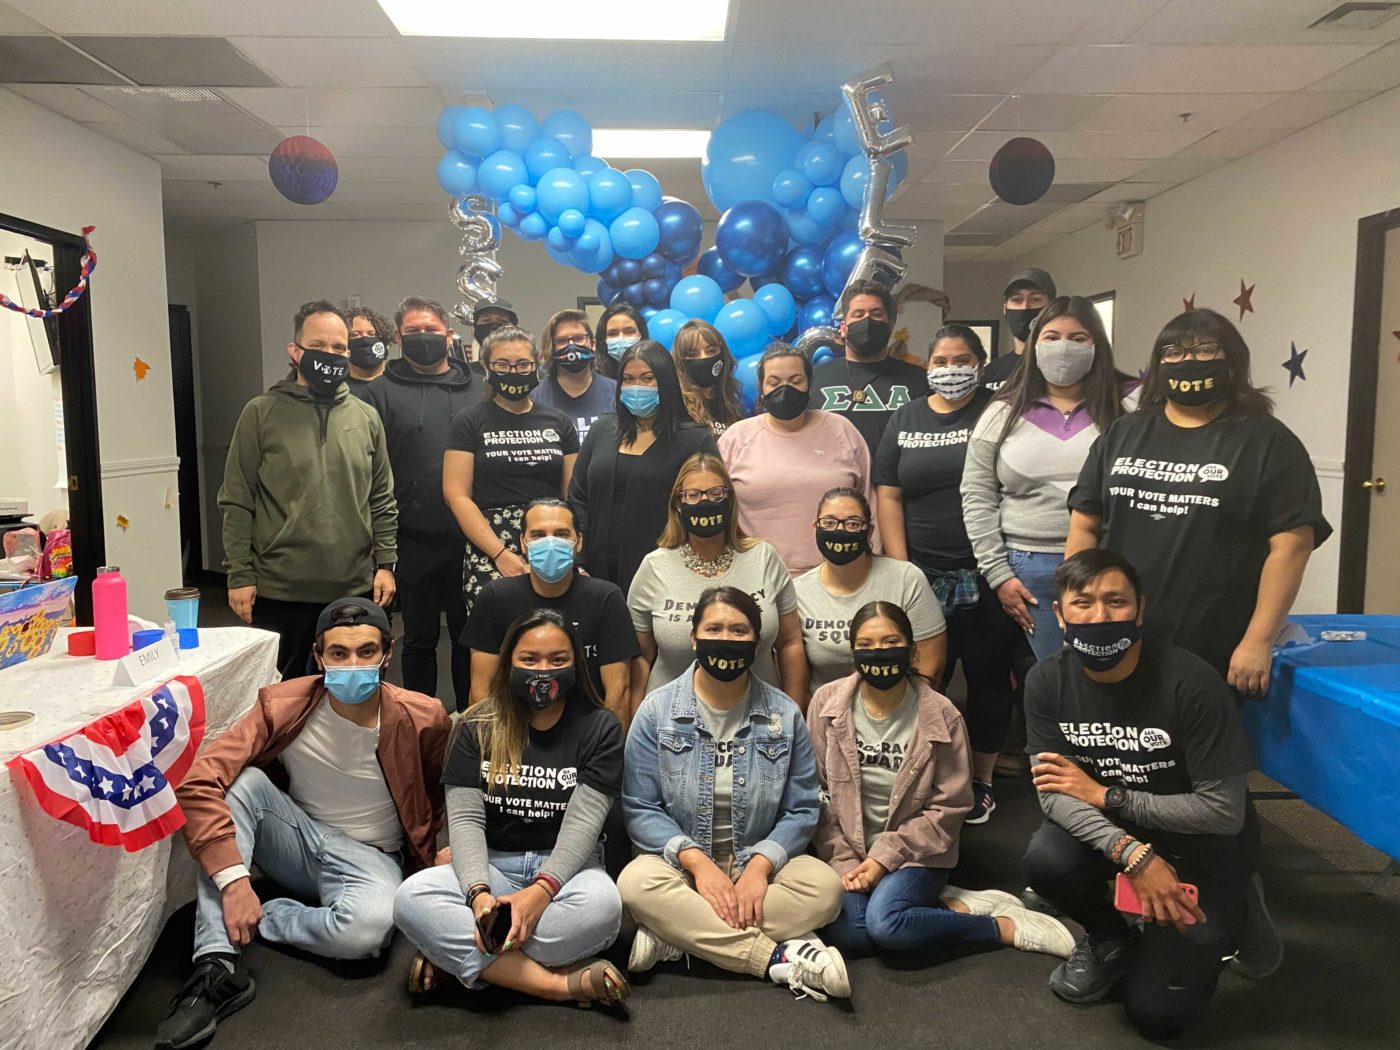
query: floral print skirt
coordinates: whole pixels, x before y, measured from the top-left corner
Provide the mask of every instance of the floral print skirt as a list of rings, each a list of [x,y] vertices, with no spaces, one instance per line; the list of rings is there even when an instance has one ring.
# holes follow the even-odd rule
[[[469,541],[466,546],[463,568],[463,600],[469,616],[476,597],[487,583],[500,577],[491,555],[498,551],[484,552]],[[517,554],[521,554],[520,534],[525,505],[511,505],[482,511],[500,541]]]

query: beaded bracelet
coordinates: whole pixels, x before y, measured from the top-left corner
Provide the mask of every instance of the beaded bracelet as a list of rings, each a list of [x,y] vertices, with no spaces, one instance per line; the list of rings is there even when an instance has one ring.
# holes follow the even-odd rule
[[[467,891],[467,901],[469,908],[473,905],[476,898],[484,893],[489,893],[490,889],[488,885],[483,883],[479,883],[474,885]]]
[[[1155,848],[1149,843],[1144,845],[1141,851],[1124,869],[1124,873],[1133,878],[1142,871],[1155,855]]]
[[[1131,834],[1123,833],[1116,841],[1111,850],[1111,862],[1116,865],[1120,865],[1122,857],[1129,846],[1136,841]]]

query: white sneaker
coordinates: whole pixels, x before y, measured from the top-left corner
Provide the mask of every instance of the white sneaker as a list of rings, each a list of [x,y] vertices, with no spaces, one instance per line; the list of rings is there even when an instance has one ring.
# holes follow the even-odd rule
[[[781,961],[770,966],[768,976],[776,984],[785,984],[801,999],[809,996],[824,1003],[831,997],[848,998],[851,992],[849,978],[843,957],[837,948],[821,946],[819,942],[807,939],[791,939],[779,945]]]
[[[1017,914],[1025,909],[1015,895],[999,890],[967,890],[948,885],[941,895],[941,899],[956,901],[964,905],[970,914],[984,916],[997,916]]]
[[[677,961],[684,957],[681,950],[658,938],[654,933],[644,926],[637,926],[629,957],[628,968],[630,972],[639,973],[651,969],[656,963]]]
[[[1075,948],[1076,940],[1064,924],[1054,917],[1026,909],[1018,904],[1016,912],[1004,913],[1013,924],[1015,930],[1013,942],[1015,948],[1022,951],[1041,953],[1068,959]]]

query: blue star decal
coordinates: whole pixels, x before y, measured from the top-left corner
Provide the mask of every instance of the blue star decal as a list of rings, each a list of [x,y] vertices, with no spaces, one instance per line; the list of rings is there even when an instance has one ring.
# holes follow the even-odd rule
[[[1303,366],[1304,359],[1309,351],[1305,349],[1299,352],[1295,343],[1290,343],[1290,358],[1280,366],[1290,373],[1289,385],[1291,389],[1295,381],[1301,379],[1306,381]]]

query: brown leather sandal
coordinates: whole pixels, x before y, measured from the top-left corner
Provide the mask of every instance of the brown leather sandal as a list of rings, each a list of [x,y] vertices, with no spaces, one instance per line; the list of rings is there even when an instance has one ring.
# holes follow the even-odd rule
[[[412,961],[408,978],[408,990],[411,995],[423,995],[431,992],[435,989],[436,977],[435,968],[421,953],[417,953]]]
[[[582,961],[579,968],[569,972],[567,976],[567,990],[572,1000],[582,1008],[590,1008],[595,1004],[614,1009],[622,1008],[623,1001],[630,995],[630,985],[624,974],[608,961],[599,959],[591,959]],[[588,993],[583,987],[586,976],[593,991]]]

